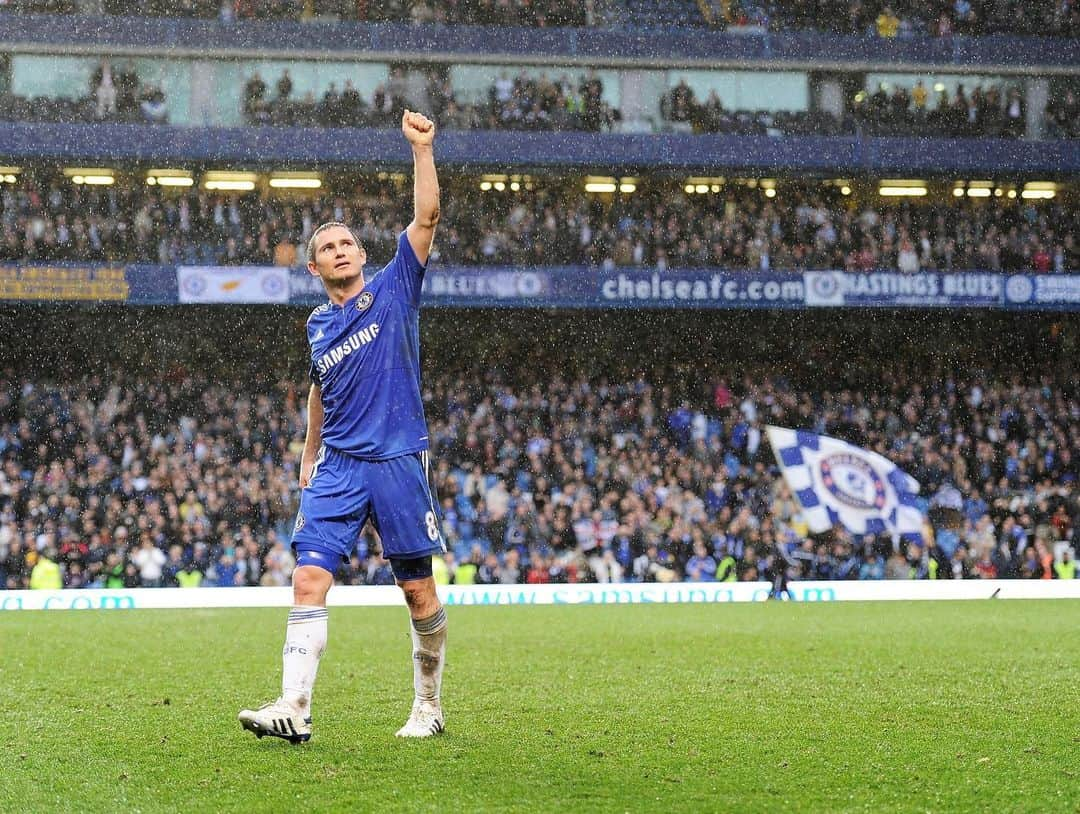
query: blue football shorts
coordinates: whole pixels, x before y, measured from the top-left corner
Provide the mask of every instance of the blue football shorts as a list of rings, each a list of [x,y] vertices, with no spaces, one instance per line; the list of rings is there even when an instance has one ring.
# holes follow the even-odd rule
[[[446,551],[441,529],[439,512],[429,477],[429,455],[427,451],[407,454],[384,461],[369,461],[323,446],[319,450],[309,485],[301,491],[300,506],[294,527],[292,546],[296,551],[312,550],[339,556],[343,562],[349,560],[366,522],[370,520],[381,538],[383,557],[390,560],[410,560],[423,558]]]

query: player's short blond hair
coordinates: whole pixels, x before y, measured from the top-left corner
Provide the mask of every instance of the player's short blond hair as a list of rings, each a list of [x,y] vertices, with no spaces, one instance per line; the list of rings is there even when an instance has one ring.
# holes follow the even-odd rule
[[[362,248],[362,244],[355,232],[346,223],[330,221],[322,224],[314,230],[307,244],[307,262],[312,263],[315,261],[316,241],[317,236],[322,232],[330,228],[337,227],[346,229],[352,237],[358,248]]]

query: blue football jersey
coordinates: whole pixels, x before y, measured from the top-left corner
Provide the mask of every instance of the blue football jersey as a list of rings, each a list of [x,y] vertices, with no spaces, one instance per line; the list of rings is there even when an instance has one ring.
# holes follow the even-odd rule
[[[383,460],[428,449],[428,434],[420,389],[419,306],[424,270],[404,232],[399,236],[397,252],[388,265],[367,281],[363,291],[340,306],[329,302],[315,309],[306,322],[311,354],[311,379],[320,386],[324,417],[321,440],[326,446],[366,460]]]

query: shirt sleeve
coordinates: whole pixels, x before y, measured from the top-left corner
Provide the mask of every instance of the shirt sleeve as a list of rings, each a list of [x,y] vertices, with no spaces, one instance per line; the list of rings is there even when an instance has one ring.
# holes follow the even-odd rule
[[[311,360],[309,371],[309,376],[314,385],[321,387],[321,378],[315,362],[314,353],[314,349],[312,341],[312,330],[311,325],[312,321],[316,319],[316,315],[322,311],[324,307],[320,306],[311,312],[305,325],[305,329]]]
[[[393,293],[405,299],[412,308],[419,308],[422,285],[426,266],[420,263],[408,239],[407,233],[403,231],[399,236],[397,251],[386,269]]]
[[[311,358],[309,369],[309,376],[314,385],[321,387],[321,377],[317,368],[314,356],[314,350],[310,338],[310,330],[309,333],[308,343],[309,347],[309,354]]]

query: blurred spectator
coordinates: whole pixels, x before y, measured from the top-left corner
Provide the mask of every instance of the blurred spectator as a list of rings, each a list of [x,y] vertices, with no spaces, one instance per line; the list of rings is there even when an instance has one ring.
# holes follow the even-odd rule
[[[288,68],[284,68],[281,76],[276,83],[277,99],[278,104],[288,102],[291,96],[293,87],[293,82]]]
[[[131,555],[131,560],[138,569],[142,587],[161,587],[163,570],[167,560],[165,553],[155,546],[150,535],[146,534],[142,538],[139,547]]]
[[[863,561],[859,569],[859,580],[881,580],[885,578],[884,564],[882,558],[875,552],[868,548],[863,555]]]
[[[694,546],[694,555],[687,561],[685,576],[688,581],[709,582],[716,580],[717,564],[713,557],[709,555],[704,541],[697,541]]]
[[[165,101],[165,95],[159,86],[148,86],[143,91],[141,96],[140,109],[146,122],[156,124],[168,124],[168,111]]]
[[[56,556],[56,551],[50,547],[41,552],[35,552],[36,558],[30,575],[28,588],[39,590],[58,590],[63,587],[60,567],[55,560]]]
[[[243,110],[248,123],[257,124],[264,123],[268,118],[266,99],[267,87],[259,72],[255,72],[246,82],[244,87]]]
[[[690,122],[694,115],[694,111],[697,106],[693,91],[684,78],[662,97],[660,104],[661,115],[668,121],[675,123],[683,123]]]
[[[101,65],[95,71],[91,79],[91,89],[96,101],[96,115],[99,120],[115,114],[117,110],[117,91],[113,80],[110,62],[102,59]]]
[[[896,37],[899,31],[900,25],[900,19],[897,17],[889,6],[885,6],[876,19],[876,28],[878,36],[890,39]]]
[[[525,575],[522,570],[520,564],[520,555],[518,549],[514,548],[507,551],[503,559],[503,563],[498,570],[498,582],[501,584],[518,584],[525,582]]]
[[[1063,552],[1062,559],[1055,564],[1054,568],[1055,577],[1061,579],[1076,579],[1077,568],[1073,553],[1069,548]]]
[[[1060,94],[1052,94],[1048,102],[1046,113],[1046,130],[1051,137],[1060,138],[1080,138],[1080,96],[1071,88]]]

